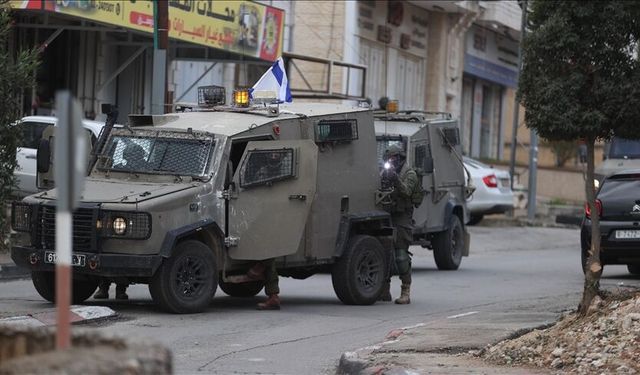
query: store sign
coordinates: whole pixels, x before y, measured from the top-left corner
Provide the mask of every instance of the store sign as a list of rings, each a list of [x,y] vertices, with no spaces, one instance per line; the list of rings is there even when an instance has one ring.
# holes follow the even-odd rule
[[[517,87],[518,75],[518,42],[490,30],[475,25],[467,31],[466,40],[466,45],[464,71],[475,76],[509,87]]]
[[[265,60],[274,61],[279,57],[282,51],[282,43],[284,20],[284,11],[249,1],[201,1],[169,0],[169,18],[170,24],[169,37],[260,58]]]
[[[274,61],[281,55],[284,24],[284,11],[276,8],[248,1],[180,0],[168,0],[169,38],[181,40],[267,60]],[[11,7],[22,9],[41,9],[134,30],[153,33],[154,20],[153,13],[153,2],[149,0],[12,0]]]
[[[382,42],[388,45],[422,57],[426,57],[427,51],[428,11],[404,1],[393,0],[389,1],[358,0],[357,33],[360,37],[370,40]]]

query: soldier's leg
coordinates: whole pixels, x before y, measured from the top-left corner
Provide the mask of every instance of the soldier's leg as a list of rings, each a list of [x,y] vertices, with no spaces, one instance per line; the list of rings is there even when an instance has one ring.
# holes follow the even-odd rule
[[[266,279],[265,284],[265,292],[268,297],[266,301],[258,304],[257,309],[260,310],[280,310],[280,301],[278,296],[280,292],[279,287],[279,283],[275,259],[270,259],[262,262],[265,263],[265,275]]]
[[[127,300],[128,298],[126,291],[128,287],[128,284],[117,283],[116,286],[116,299],[121,300]]]
[[[94,298],[97,299],[108,299],[108,293],[111,282],[108,280],[104,280],[99,283],[99,286],[98,291],[94,294]]]
[[[395,303],[400,304],[410,304],[411,267],[411,258],[408,250],[412,237],[411,227],[407,227],[402,225],[397,225],[396,250],[396,266],[402,283],[401,288],[401,296],[395,300]]]

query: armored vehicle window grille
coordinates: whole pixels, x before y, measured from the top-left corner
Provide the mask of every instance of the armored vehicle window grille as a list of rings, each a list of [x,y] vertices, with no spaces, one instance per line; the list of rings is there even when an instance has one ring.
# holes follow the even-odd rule
[[[433,170],[433,162],[430,145],[426,144],[427,145],[417,145],[414,150],[414,166],[419,172],[424,173],[431,173]]]
[[[81,208],[73,211],[73,251],[82,251],[93,252],[97,251],[96,230],[97,210],[86,208]],[[42,249],[55,250],[55,233],[56,227],[55,222],[56,210],[55,206],[49,206],[43,205],[38,207],[38,216],[37,225],[35,229],[36,233],[34,237],[33,245]]]
[[[357,120],[353,119],[348,119],[344,120],[325,120],[319,121],[316,127],[315,142],[326,142],[349,141],[358,139]]]
[[[225,87],[220,86],[211,85],[213,86],[204,86],[198,87],[198,105],[203,107],[207,107],[225,104],[226,96]]]
[[[277,181],[283,180],[294,176],[294,149],[275,149],[273,150],[260,150],[250,151],[241,168],[240,186],[244,188],[254,186],[267,185]]]
[[[457,128],[447,128],[443,130],[444,136],[448,144],[453,145],[451,146],[460,145],[459,129]]]
[[[138,129],[133,132],[118,129],[109,139],[98,164],[98,169],[151,174],[174,174],[190,176],[204,176],[208,169],[214,144],[213,137],[205,133],[193,132],[184,132],[149,130],[142,130]]]

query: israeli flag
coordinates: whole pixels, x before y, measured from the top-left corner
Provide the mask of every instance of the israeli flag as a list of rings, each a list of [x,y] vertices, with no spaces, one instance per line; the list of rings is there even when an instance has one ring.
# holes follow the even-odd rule
[[[250,90],[250,95],[253,99],[253,91],[271,91],[276,93],[278,103],[292,102],[292,98],[290,88],[284,67],[284,63],[282,57],[279,57],[270,68],[257,82]]]

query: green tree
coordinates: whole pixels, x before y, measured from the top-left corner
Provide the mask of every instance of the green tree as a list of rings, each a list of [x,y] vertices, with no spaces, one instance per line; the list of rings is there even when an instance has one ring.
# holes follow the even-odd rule
[[[527,126],[536,130],[539,135],[551,141],[564,141],[584,139],[587,146],[587,164],[586,193],[591,212],[595,212],[594,175],[594,145],[597,139],[607,139],[613,134],[629,137],[640,137],[640,66],[638,60],[638,39],[640,35],[640,1],[552,1],[536,0],[531,3],[529,22],[529,33],[523,42],[523,69],[520,79],[518,95],[526,110],[525,117]],[[592,233],[590,254],[585,273],[584,291],[578,312],[585,315],[594,297],[599,294],[599,282],[602,271],[600,256],[600,236],[598,215],[592,215]]]
[[[0,148],[0,249],[5,246],[6,240],[7,226],[5,221],[6,204],[15,185],[15,179],[13,173],[16,163],[16,151],[20,137],[17,127],[13,126],[14,122],[21,117],[21,94],[25,88],[29,89],[33,86],[34,73],[38,63],[38,54],[36,50],[16,51],[10,40],[10,36],[12,20],[7,0],[0,0],[0,99]]]

